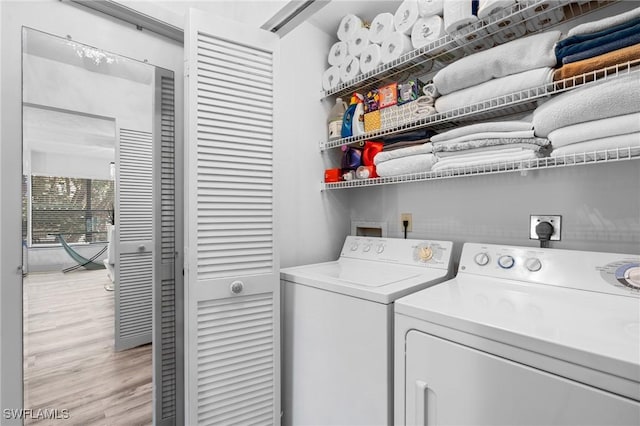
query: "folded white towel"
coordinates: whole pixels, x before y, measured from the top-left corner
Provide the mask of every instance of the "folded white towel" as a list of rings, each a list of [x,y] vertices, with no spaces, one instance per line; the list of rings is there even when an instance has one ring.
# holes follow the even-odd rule
[[[536,135],[542,137],[546,137],[554,130],[583,122],[640,112],[640,79],[637,72],[631,74],[618,77],[598,83],[586,85],[560,94],[541,105],[534,111],[533,122]]]
[[[479,167],[493,165],[508,166],[513,162],[539,158],[537,152],[533,150],[518,148],[505,149],[465,156],[452,156],[439,160],[432,166],[432,171],[438,171],[455,169],[460,168]]]
[[[381,64],[381,52],[379,44],[369,44],[363,51],[360,56],[360,71],[364,74],[369,73]]]
[[[384,150],[380,152],[375,156],[373,161],[376,166],[387,161],[408,156],[420,154],[428,154],[432,153],[432,147],[431,143],[424,143],[424,144],[412,146],[404,148],[392,150],[388,151]]]
[[[628,134],[614,136],[577,143],[558,148],[554,148],[550,155],[553,157],[558,157],[566,155],[584,153],[589,153],[594,151],[611,150],[621,148],[640,147],[640,133],[637,132]]]
[[[548,138],[553,144],[554,149],[564,146],[576,143],[636,132],[640,132],[640,113],[629,114],[581,123],[557,129],[549,133]]]
[[[322,78],[322,82],[323,90],[327,91],[336,87],[340,82],[340,68],[337,66],[333,66],[324,71]]]
[[[337,31],[337,36],[340,41],[350,41],[356,34],[359,28],[363,27],[363,23],[361,19],[355,15],[351,14],[347,14],[342,18]]]
[[[437,111],[442,112],[465,107],[494,98],[522,91],[528,89],[537,87],[552,82],[553,68],[539,68],[539,69],[527,71],[488,81],[475,86],[466,88],[440,97],[436,100],[435,105]]]
[[[369,30],[366,28],[360,28],[357,32],[353,39],[348,42],[348,46],[349,54],[354,56],[359,57],[364,50],[369,44]]]
[[[426,17],[438,15],[442,16],[443,12],[444,0],[418,0],[418,8],[420,17]]]
[[[347,43],[342,41],[337,41],[339,42],[334,43],[330,49],[328,56],[328,63],[333,66],[338,66],[343,64],[348,55],[349,48]]]
[[[463,136],[489,132],[512,132],[532,130],[533,126],[531,122],[525,121],[512,120],[512,121],[492,121],[473,124],[462,127],[458,127],[430,137],[432,142],[441,142],[455,139]]]
[[[556,59],[553,47],[561,35],[560,31],[550,31],[515,40],[460,59],[450,64],[441,70],[435,75],[433,80],[440,93],[444,95],[494,79],[538,68],[556,66]]]
[[[394,15],[390,13],[386,12],[377,15],[373,20],[370,25],[369,39],[371,43],[382,44],[385,38],[395,30],[394,23]]]
[[[516,3],[516,0],[480,0],[478,8],[478,19],[486,19],[489,15],[500,12],[505,8],[509,7]]]
[[[382,177],[395,176],[414,173],[429,172],[437,161],[437,158],[432,154],[418,154],[386,161],[376,166],[376,171],[378,175]]]
[[[413,48],[416,49],[423,47],[445,36],[444,26],[444,22],[441,17],[436,15],[418,19],[414,25],[411,32],[411,40]]]
[[[504,145],[489,145],[476,148],[473,148],[462,151],[445,151],[433,152],[439,159],[442,159],[454,156],[458,156],[459,157],[464,155],[468,156],[475,155],[492,152],[493,151],[500,151],[505,149],[507,147]],[[516,148],[532,150],[537,152],[541,150],[541,146],[539,144],[527,143],[513,143],[508,145],[508,148]]]
[[[589,22],[576,26],[568,31],[567,36],[570,37],[576,35],[593,33],[612,27],[622,24],[640,16],[640,6],[634,9],[624,13],[602,19],[597,21]]]
[[[404,0],[397,9],[394,15],[394,26],[396,31],[405,34],[410,34],[413,26],[419,17],[418,4],[417,0]]]
[[[442,141],[435,141],[431,139],[434,144],[440,146],[440,145],[455,144],[474,140],[507,138],[511,139],[526,138],[534,138],[534,130],[520,130],[518,131],[505,131],[483,132],[468,134]]]
[[[466,26],[477,21],[479,19],[473,13],[472,1],[468,0],[445,0],[443,8],[443,15],[446,33],[451,33],[457,31]]]

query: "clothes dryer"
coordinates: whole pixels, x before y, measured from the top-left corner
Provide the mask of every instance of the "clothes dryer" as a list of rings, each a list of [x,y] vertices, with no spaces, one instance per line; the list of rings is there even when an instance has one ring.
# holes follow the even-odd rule
[[[281,278],[283,301],[283,382],[283,425],[390,425],[393,419],[393,303],[398,298],[433,285],[450,278],[452,242],[385,238],[371,238],[347,236],[339,258],[335,261],[282,269]]]
[[[543,424],[620,425],[640,424],[640,256],[632,255],[531,248],[467,243],[463,247],[458,274],[454,279],[397,300],[395,306],[395,425],[447,424]]]

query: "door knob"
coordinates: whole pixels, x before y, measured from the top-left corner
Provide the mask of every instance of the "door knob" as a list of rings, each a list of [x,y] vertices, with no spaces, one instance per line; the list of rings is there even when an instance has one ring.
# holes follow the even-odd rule
[[[139,245],[138,247],[138,251],[143,252],[144,252],[146,248],[145,245]]]
[[[231,283],[230,288],[231,292],[234,294],[239,294],[243,291],[244,287],[244,286],[243,282],[238,280]]]

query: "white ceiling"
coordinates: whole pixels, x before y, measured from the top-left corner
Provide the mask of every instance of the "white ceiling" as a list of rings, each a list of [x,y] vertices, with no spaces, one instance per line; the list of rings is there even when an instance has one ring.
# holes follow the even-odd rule
[[[354,14],[369,24],[374,19],[377,14],[384,12],[394,13],[402,2],[401,0],[332,0],[325,6],[308,19],[308,22],[330,35],[337,38],[336,33],[340,22],[343,16],[347,14]]]

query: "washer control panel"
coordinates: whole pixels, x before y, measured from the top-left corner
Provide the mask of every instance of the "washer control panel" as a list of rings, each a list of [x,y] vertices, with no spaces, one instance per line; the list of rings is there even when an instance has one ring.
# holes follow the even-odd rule
[[[606,293],[635,296],[640,297],[640,256],[620,254],[510,246],[470,243],[466,243],[463,248],[458,274],[472,274],[530,282]]]
[[[453,242],[443,241],[408,239],[384,238],[367,237],[347,236],[341,253],[341,257],[380,261],[401,264],[419,266],[443,268],[447,269],[450,265]]]

